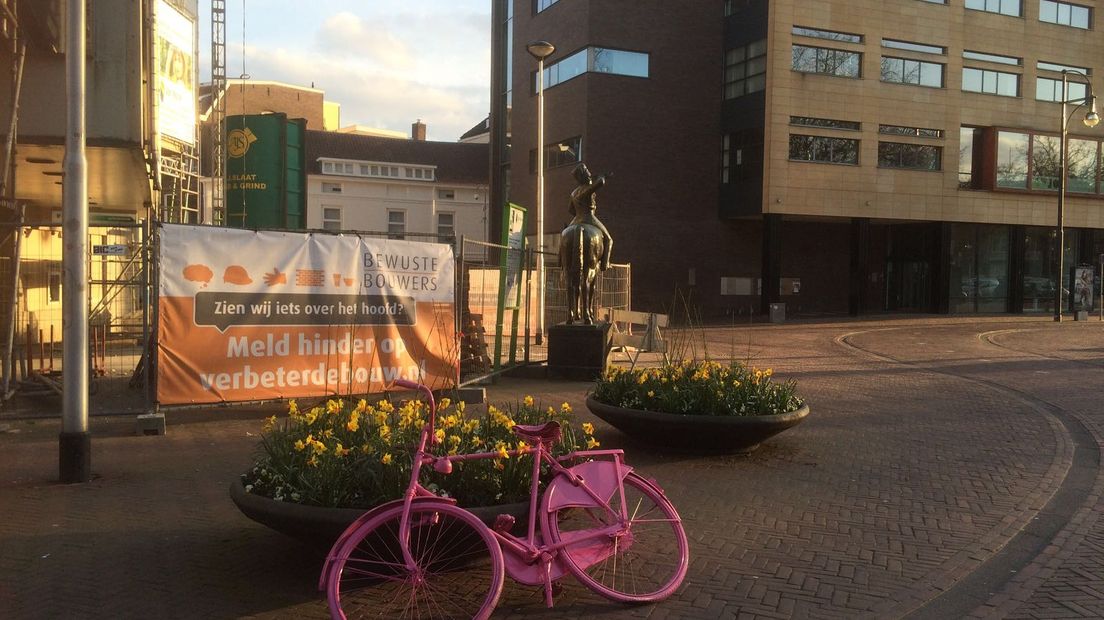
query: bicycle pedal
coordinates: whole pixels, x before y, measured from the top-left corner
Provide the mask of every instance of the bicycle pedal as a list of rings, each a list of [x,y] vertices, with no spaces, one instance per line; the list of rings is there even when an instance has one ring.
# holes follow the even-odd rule
[[[514,516],[507,514],[501,514],[496,517],[493,528],[496,532],[503,533],[508,533],[513,527],[516,520]]]

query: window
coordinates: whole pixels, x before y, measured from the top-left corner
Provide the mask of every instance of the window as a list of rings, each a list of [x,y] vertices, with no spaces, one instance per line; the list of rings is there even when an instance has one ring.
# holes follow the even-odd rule
[[[878,142],[878,166],[884,168],[890,168],[935,171],[941,170],[942,156],[942,147],[929,145],[887,142]]]
[[[1068,91],[1064,98],[1062,92],[1062,80],[1039,76],[1036,80],[1036,100],[1056,102],[1069,101],[1079,101],[1085,99],[1087,95],[1085,83],[1077,82],[1067,82]]]
[[[1070,3],[1047,0],[1040,0],[1039,20],[1045,22],[1085,29],[1089,29],[1091,20],[1091,8]]]
[[[794,44],[792,48],[792,67],[795,71],[856,78],[861,77],[861,53],[833,49],[812,47]]]
[[[861,123],[859,122],[808,117],[790,116],[790,124],[795,125],[850,130],[856,131],[861,130]]]
[[[437,192],[437,196],[439,200],[455,200],[455,190],[451,189],[439,189]]]
[[[946,48],[941,46],[936,46],[930,45],[883,38],[882,43],[883,47],[923,53],[935,54],[942,55],[946,55]]]
[[[823,30],[803,27],[795,25],[792,29],[792,34],[802,36],[826,39],[836,41],[841,41],[851,43],[863,43],[863,36],[854,34]]]
[[[943,88],[944,64],[934,63],[908,59],[884,56],[881,61],[881,81],[892,83],[907,84],[938,88]]]
[[[729,183],[743,181],[759,181],[762,177],[763,128],[754,128],[736,132],[723,136],[722,145],[722,164],[721,179],[722,183]]]
[[[323,206],[322,211],[322,228],[327,231],[342,231],[342,213],[340,207],[329,207]]]
[[[581,150],[581,137],[576,136],[556,143],[545,145],[544,160],[544,166],[546,170],[553,168],[571,165],[582,161]],[[536,149],[531,149],[529,153],[529,169],[531,174],[536,172]]]
[[[766,39],[728,50],[725,57],[724,94],[724,99],[731,99],[755,92],[765,90],[766,54]]]
[[[406,220],[404,211],[388,211],[388,239],[403,239],[406,232]]]
[[[973,60],[1018,66],[1022,65],[1022,58],[1014,57],[971,51],[968,50],[963,52],[963,58]]]
[[[998,131],[996,175],[996,186],[1000,188],[1006,188],[1027,189],[1028,171],[1028,148],[1030,140],[1029,134],[1012,132]]]
[[[542,12],[558,2],[558,0],[536,0],[536,12],[538,13]]]
[[[975,175],[979,171],[982,150],[981,146],[975,144],[982,138],[982,132],[973,127],[962,126],[960,130],[959,175],[959,189],[975,189],[978,185],[978,180]]]
[[[791,134],[789,142],[789,159],[796,161],[848,164],[858,165],[858,158],[859,140],[818,136]]]
[[[446,240],[455,237],[454,214],[450,213],[439,213],[437,221],[437,233],[439,240]]]
[[[587,72],[603,73],[645,78],[649,76],[649,53],[595,47],[589,47],[578,51],[544,68],[544,88],[550,88]],[[534,73],[533,84],[533,92],[536,92],[536,77]]]
[[[325,161],[322,166],[323,174],[356,175],[356,168],[353,163]]]
[[[1094,193],[1096,189],[1097,141],[1069,138],[1067,142],[1067,175],[1066,190],[1070,192],[1087,193]],[[1060,172],[1059,145],[1060,140],[1058,136],[1033,135],[1031,140],[1032,144],[1032,156],[1031,189],[1058,191]]]
[[[972,92],[984,93],[1012,97],[1018,97],[1020,75],[995,71],[963,67],[963,81],[962,90]]]
[[[342,193],[342,184],[340,183],[323,182],[321,186],[323,193]]]
[[[942,129],[933,129],[912,127],[880,124],[879,127],[879,133],[889,135],[894,135],[909,136],[927,138],[941,138],[945,135]]]
[[[965,8],[970,9],[1018,17],[1022,15],[1021,6],[1021,0],[965,0]]]

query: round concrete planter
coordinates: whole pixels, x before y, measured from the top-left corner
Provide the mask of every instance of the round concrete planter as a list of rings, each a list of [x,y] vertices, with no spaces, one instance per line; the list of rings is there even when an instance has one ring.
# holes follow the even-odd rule
[[[241,512],[255,521],[325,552],[350,524],[363,514],[367,509],[334,508],[313,506],[275,500],[245,491],[242,481],[239,477],[230,486],[230,496]],[[512,514],[520,524],[528,512],[528,502],[485,507],[466,508],[489,526],[499,514]]]
[[[785,414],[756,416],[723,416],[663,413],[617,407],[596,401],[593,397],[588,397],[586,403],[591,412],[626,434],[645,442],[683,452],[740,454],[752,452],[765,440],[801,422],[810,412],[807,404],[799,409]]]

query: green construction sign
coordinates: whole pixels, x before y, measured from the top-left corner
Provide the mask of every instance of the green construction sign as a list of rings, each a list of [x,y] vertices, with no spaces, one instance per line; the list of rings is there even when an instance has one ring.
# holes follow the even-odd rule
[[[231,115],[226,120],[226,165],[225,192],[226,224],[231,227],[256,229],[261,228],[302,229],[306,226],[305,207],[305,151],[303,142],[305,133],[305,119],[288,119],[285,114]]]

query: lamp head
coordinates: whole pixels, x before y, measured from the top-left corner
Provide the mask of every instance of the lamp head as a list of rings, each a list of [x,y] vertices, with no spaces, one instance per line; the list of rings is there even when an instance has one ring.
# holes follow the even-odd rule
[[[554,53],[555,49],[554,45],[544,40],[539,40],[527,44],[526,48],[529,54],[538,60],[542,60]]]
[[[1100,121],[1100,117],[1096,109],[1096,96],[1090,95],[1087,102],[1088,104],[1089,110],[1082,122],[1088,127],[1095,127]]]

